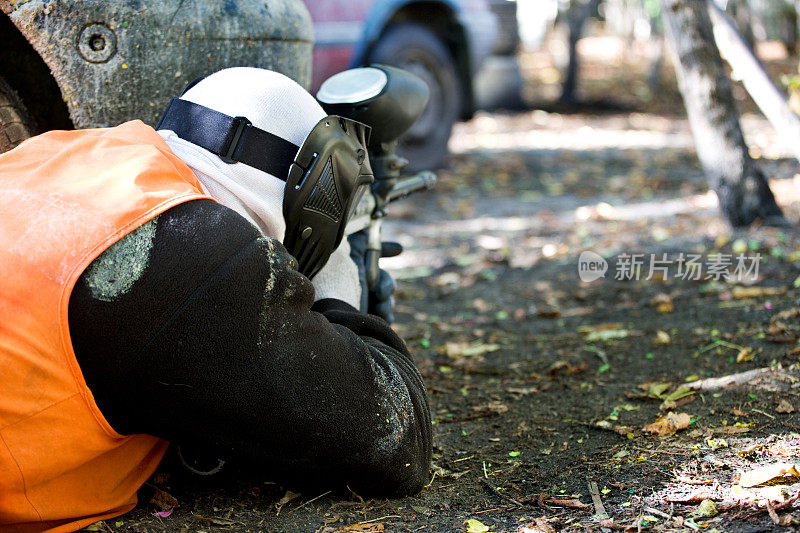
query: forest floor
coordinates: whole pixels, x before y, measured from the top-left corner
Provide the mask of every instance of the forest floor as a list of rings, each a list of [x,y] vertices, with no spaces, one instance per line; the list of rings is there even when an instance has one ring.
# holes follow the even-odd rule
[[[584,97],[615,94],[615,103],[601,113],[591,109],[567,113],[553,108],[480,115],[458,126],[450,145],[453,153],[436,190],[394,207],[386,232],[407,246],[404,254],[385,263],[398,280],[396,328],[409,344],[428,387],[434,421],[435,459],[430,485],[417,496],[396,500],[364,500],[352,493],[296,494],[266,480],[234,474],[202,484],[187,482],[167,467],[144,488],[136,511],[92,527],[107,531],[283,531],[290,532],[469,531],[765,531],[800,525],[800,235],[797,230],[759,227],[732,233],[721,217],[699,167],[675,85],[667,80],[656,101],[645,98],[644,68],[605,72],[608,60],[590,57],[584,68]],[[800,176],[769,126],[743,102],[745,132],[752,151],[770,177],[774,193],[792,223],[800,219]],[[581,282],[578,257],[588,249],[608,262],[604,278]],[[546,96],[546,75],[538,54],[525,54],[521,60],[531,87]],[[721,275],[720,264],[734,271],[740,257],[750,265],[758,258],[758,271],[738,280]],[[694,254],[701,268],[699,279],[691,279],[681,258]],[[635,80],[623,77],[626,71],[641,73]],[[629,269],[633,257],[641,267]]]

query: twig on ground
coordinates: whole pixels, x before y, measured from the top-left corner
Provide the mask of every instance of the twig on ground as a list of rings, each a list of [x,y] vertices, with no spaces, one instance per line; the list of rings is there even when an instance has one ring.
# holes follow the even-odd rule
[[[601,521],[609,518],[609,517],[604,507],[596,481],[589,481],[589,489],[593,504],[595,509],[595,513]]]
[[[656,450],[643,448],[634,446],[634,449],[644,452],[653,453],[658,453],[674,455],[680,455],[684,456],[688,455],[692,455],[692,453],[663,450]]]
[[[332,491],[330,490],[317,496],[292,509],[287,512],[287,514],[289,514],[315,501],[331,493]]]
[[[359,525],[362,524],[366,524],[389,518],[401,518],[401,516],[399,515],[385,515],[385,516],[363,521],[358,523]]]
[[[647,506],[649,507],[644,507],[643,510],[651,514],[658,515],[667,519],[670,519],[671,517],[670,515],[655,508],[651,507]]]
[[[499,497],[500,499],[507,500],[520,507],[524,506],[522,503],[511,497],[501,492],[496,488],[490,484],[487,480],[482,480],[483,484],[495,495]]]
[[[690,382],[685,385],[688,389],[695,390],[709,391],[716,390],[730,386],[746,384],[758,376],[771,372],[770,368],[761,368],[721,377],[703,379]]]

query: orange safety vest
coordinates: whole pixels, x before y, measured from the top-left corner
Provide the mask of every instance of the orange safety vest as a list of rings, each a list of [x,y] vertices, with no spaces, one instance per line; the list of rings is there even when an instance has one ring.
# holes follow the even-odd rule
[[[188,200],[206,198],[196,177],[153,129],[137,120],[112,128],[44,133],[0,156],[0,532],[73,531],[99,520],[114,517],[133,509],[137,491],[157,467],[169,443],[149,435],[120,435],[109,425],[98,408],[78,366],[71,343],[67,315],[69,298],[74,284],[91,261],[129,232],[171,207]]]

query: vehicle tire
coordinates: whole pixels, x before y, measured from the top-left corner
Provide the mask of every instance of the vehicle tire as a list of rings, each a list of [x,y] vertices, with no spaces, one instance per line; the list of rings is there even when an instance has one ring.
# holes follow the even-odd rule
[[[15,147],[24,140],[36,134],[33,120],[22,102],[14,90],[0,76],[0,153],[5,152]]]
[[[447,153],[447,144],[453,125],[458,119],[462,110],[463,91],[452,55],[443,41],[431,30],[417,23],[400,23],[387,29],[373,49],[369,57],[371,63],[381,63],[406,69],[426,81],[430,89],[430,98],[422,115],[406,134],[401,137],[398,148],[398,154],[410,160],[408,170],[434,169],[441,166]]]

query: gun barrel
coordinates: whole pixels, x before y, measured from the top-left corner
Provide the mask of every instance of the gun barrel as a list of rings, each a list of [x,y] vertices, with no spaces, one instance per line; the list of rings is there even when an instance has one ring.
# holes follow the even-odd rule
[[[434,173],[429,171],[423,171],[413,176],[399,180],[388,195],[387,204],[403,198],[415,192],[431,189],[435,184],[437,179]],[[374,219],[373,214],[376,204],[375,199],[371,192],[367,192],[357,207],[346,227],[345,232],[348,235],[369,227],[372,223]]]
[[[423,171],[413,176],[399,180],[395,185],[389,194],[387,200],[390,202],[403,198],[413,193],[423,190],[431,189],[436,184],[437,179],[434,173],[429,171]]]

